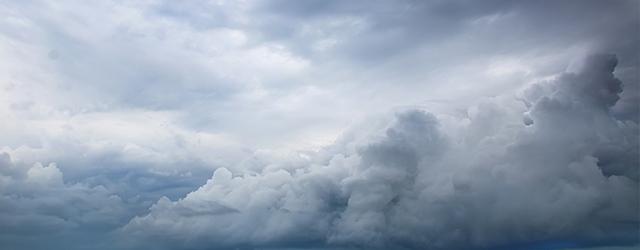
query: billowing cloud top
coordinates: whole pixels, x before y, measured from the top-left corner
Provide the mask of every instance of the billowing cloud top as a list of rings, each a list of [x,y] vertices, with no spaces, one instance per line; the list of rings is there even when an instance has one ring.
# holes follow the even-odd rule
[[[568,73],[548,82],[537,84],[526,90],[528,122],[522,123],[517,110],[509,110],[491,102],[481,105],[469,118],[441,121],[435,116],[420,110],[402,111],[384,128],[357,139],[347,139],[315,155],[303,157],[295,164],[263,162],[264,166],[259,173],[235,176],[225,168],[218,168],[206,184],[177,201],[162,198],[150,208],[149,214],[135,217],[122,229],[125,234],[136,238],[169,239],[164,244],[192,247],[215,246],[221,248],[300,245],[357,246],[365,247],[458,249],[502,246],[510,244],[564,240],[583,242],[619,241],[632,240],[637,236],[638,188],[638,155],[637,124],[618,121],[608,111],[618,98],[621,82],[612,75],[617,60],[612,55],[588,57],[585,67],[575,74]],[[449,123],[465,124],[458,127]]]
[[[559,249],[591,247],[635,248],[640,242],[640,109],[639,84],[640,18],[637,1],[201,1],[66,1],[0,1],[0,137],[0,249]]]

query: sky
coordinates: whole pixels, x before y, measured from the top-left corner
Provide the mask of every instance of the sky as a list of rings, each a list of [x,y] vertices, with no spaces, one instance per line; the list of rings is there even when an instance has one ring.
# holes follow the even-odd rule
[[[247,0],[135,1],[113,0],[0,0],[0,249],[157,249],[161,250],[274,249],[594,249],[638,249],[640,245],[640,4],[637,0],[482,1],[462,0],[347,0]]]

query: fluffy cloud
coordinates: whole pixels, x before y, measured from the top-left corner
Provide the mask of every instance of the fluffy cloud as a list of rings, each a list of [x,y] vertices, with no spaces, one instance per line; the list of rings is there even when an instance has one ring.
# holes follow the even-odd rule
[[[622,84],[613,74],[618,59],[609,55],[595,55],[587,58],[578,73],[564,73],[548,81],[534,84],[521,93],[522,105],[501,106],[498,99],[474,108],[466,118],[430,114],[420,110],[410,110],[398,113],[388,125],[362,133],[357,132],[315,155],[300,155],[297,160],[282,163],[264,162],[261,171],[233,173],[220,167],[205,185],[176,202],[163,198],[153,205],[148,214],[134,218],[120,232],[135,238],[167,239],[159,244],[175,248],[212,248],[318,246],[382,248],[411,248],[460,249],[568,242],[575,244],[593,244],[609,242],[635,242],[638,231],[638,124],[632,121],[616,119],[610,111],[622,90]]]
[[[70,242],[59,245],[71,248],[92,248],[105,243],[106,238],[92,239],[97,234],[105,234],[127,221],[133,214],[121,198],[102,186],[90,186],[80,183],[69,183],[64,181],[63,174],[54,163],[46,165],[37,163],[30,166],[23,163],[13,161],[9,153],[4,152],[0,154],[0,223],[2,227],[0,231],[0,240],[6,245],[28,249],[37,248],[44,248],[50,246],[49,242],[55,239]],[[86,235],[87,239],[76,239],[82,235]]]

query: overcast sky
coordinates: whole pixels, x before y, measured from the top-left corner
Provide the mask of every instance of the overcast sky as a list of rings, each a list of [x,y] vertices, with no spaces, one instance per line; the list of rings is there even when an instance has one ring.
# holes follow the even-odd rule
[[[586,1],[357,0],[253,1],[200,0],[82,1],[0,0],[0,248],[5,249],[568,249],[603,247],[610,249],[636,249],[640,240],[640,150],[640,2],[634,0]]]

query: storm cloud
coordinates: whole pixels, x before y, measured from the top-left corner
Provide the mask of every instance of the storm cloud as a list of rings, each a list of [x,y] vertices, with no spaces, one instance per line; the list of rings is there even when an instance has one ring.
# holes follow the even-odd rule
[[[192,248],[276,247],[321,245],[346,247],[391,248],[463,249],[509,246],[537,242],[571,242],[577,244],[590,244],[608,242],[635,242],[638,232],[638,156],[637,124],[615,119],[609,110],[618,100],[623,84],[612,75],[618,59],[611,55],[596,55],[587,58],[579,72],[563,74],[552,80],[534,84],[523,91],[523,107],[514,111],[504,110],[494,101],[476,107],[469,117],[446,121],[464,125],[456,128],[440,121],[436,116],[419,109],[399,112],[385,128],[353,140],[347,139],[315,155],[303,157],[297,164],[266,162],[257,173],[235,175],[225,168],[218,168],[205,185],[176,202],[163,198],[151,207],[149,214],[135,218],[123,228],[124,233],[138,237],[169,239],[167,243]],[[518,111],[524,111],[527,123]]]
[[[370,1],[253,1],[201,0],[185,2],[159,0],[139,1],[0,1],[0,248],[14,249],[565,249],[601,247],[638,248],[640,230],[640,127],[640,18],[637,0],[591,1],[430,0]]]

